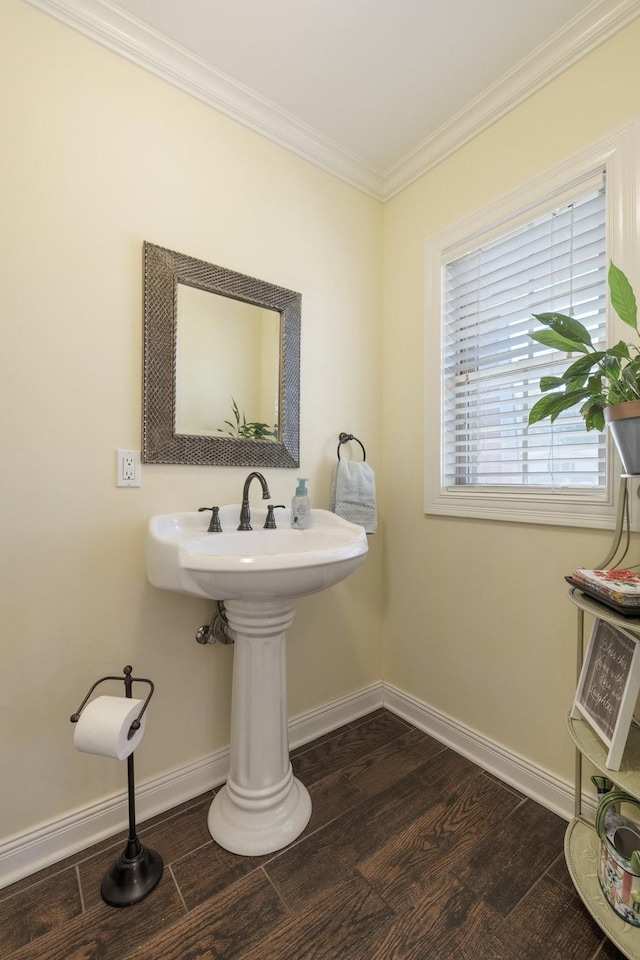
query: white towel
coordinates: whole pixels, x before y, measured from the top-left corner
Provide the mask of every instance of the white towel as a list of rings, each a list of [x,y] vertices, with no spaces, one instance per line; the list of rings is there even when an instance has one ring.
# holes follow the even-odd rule
[[[333,478],[330,497],[330,510],[350,522],[363,526],[367,533],[375,533],[377,528],[377,515],[374,472],[367,462],[352,461],[341,458],[337,463]]]

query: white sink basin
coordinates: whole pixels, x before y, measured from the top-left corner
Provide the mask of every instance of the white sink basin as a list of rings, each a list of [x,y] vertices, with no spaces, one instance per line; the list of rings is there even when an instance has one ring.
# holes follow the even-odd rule
[[[278,530],[263,530],[267,510],[260,507],[251,507],[251,531],[238,531],[240,504],[221,506],[219,513],[222,533],[207,533],[210,513],[182,512],[151,517],[148,528],[146,556],[148,578],[154,586],[192,596],[218,600],[264,599],[282,597],[294,598],[322,590],[345,578],[364,561],[368,548],[366,534],[363,528],[347,521],[328,511],[313,508],[311,526],[306,530],[293,530],[290,525],[290,509],[275,511]]]
[[[239,532],[240,504],[221,506],[219,513],[222,532],[208,532],[209,514],[195,511],[151,517],[147,538],[147,571],[150,582],[159,588],[224,602],[225,616],[235,641],[233,673],[229,773],[225,785],[215,794],[207,819],[211,835],[223,848],[242,856],[260,856],[283,848],[303,832],[311,816],[311,800],[305,786],[294,777],[288,751],[286,691],[285,632],[293,621],[297,597],[323,590],[348,576],[366,557],[368,546],[365,530],[325,510],[312,510],[309,530],[292,529],[290,509],[275,510],[276,530],[263,530],[267,509],[251,507],[251,530]],[[245,491],[254,477],[248,476]]]

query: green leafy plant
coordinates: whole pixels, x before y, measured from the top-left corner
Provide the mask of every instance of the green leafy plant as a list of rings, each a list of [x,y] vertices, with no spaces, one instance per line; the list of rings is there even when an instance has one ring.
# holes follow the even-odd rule
[[[225,433],[230,437],[237,440],[246,439],[254,440],[273,439],[277,439],[278,433],[277,423],[271,427],[265,423],[247,421],[244,411],[241,415],[239,408],[234,398],[232,396],[232,409],[235,423],[224,419],[224,424],[229,428]],[[222,428],[218,428],[218,432],[225,432]]]
[[[545,376],[540,379],[540,388],[544,395],[532,407],[528,420],[529,426],[548,417],[553,423],[561,412],[578,404],[587,430],[605,430],[604,409],[617,403],[640,400],[640,346],[621,341],[607,349],[595,349],[589,332],[581,322],[569,316],[552,312],[533,315],[547,329],[533,332],[530,337],[537,342],[568,354],[580,354],[560,376]],[[637,304],[633,290],[625,274],[612,261],[607,275],[611,302],[618,316],[638,334]]]

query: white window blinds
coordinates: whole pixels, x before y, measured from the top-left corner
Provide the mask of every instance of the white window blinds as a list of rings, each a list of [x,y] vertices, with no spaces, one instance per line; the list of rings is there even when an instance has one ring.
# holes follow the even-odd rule
[[[552,210],[547,210],[509,232],[444,265],[443,394],[443,478],[444,486],[605,488],[605,443],[603,434],[585,431],[579,408],[564,412],[553,425],[547,420],[528,428],[528,412],[540,396],[539,381],[543,375],[559,375],[569,364],[565,355],[533,342],[528,334],[541,327],[532,314],[553,311],[568,314],[581,320],[589,330],[595,345],[606,340],[606,206],[604,172],[581,184],[576,194]]]

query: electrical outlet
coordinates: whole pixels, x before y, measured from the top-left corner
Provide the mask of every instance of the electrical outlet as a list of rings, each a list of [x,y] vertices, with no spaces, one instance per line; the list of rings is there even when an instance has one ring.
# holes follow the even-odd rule
[[[122,487],[140,487],[140,451],[121,450],[117,450],[117,472],[116,485]]]

